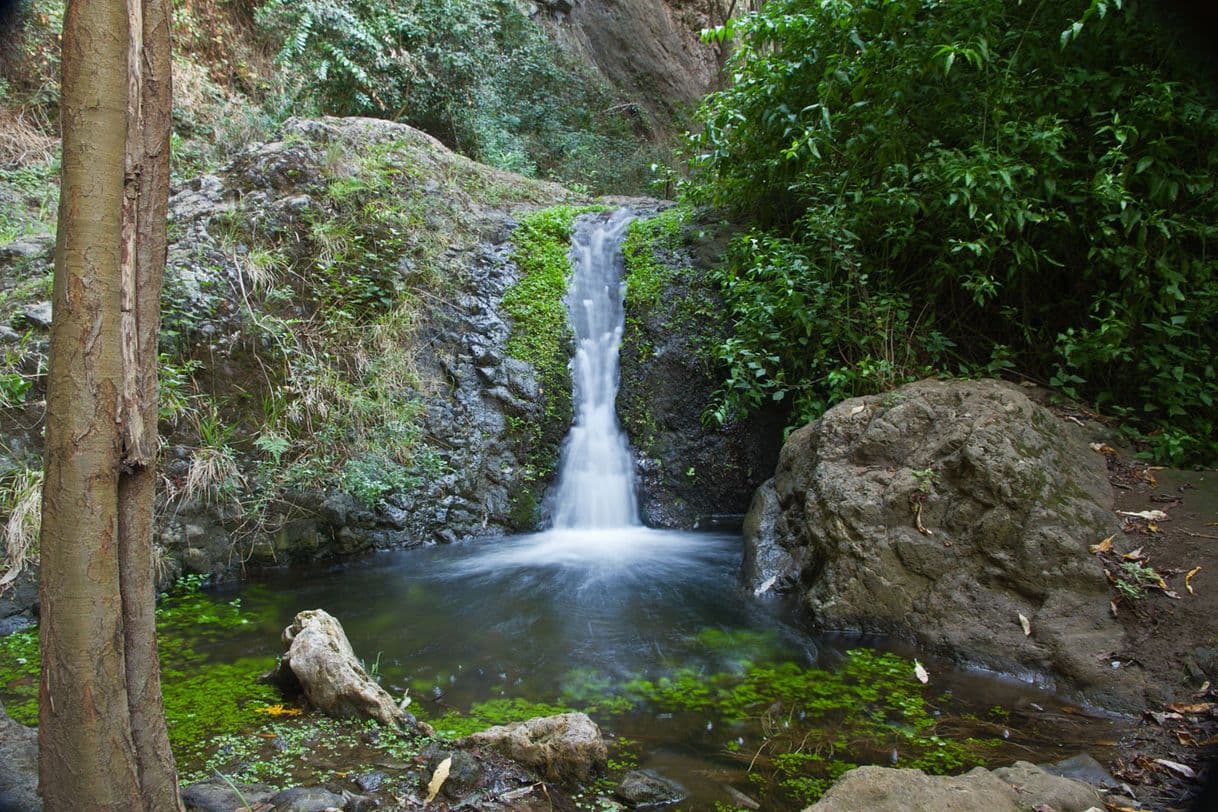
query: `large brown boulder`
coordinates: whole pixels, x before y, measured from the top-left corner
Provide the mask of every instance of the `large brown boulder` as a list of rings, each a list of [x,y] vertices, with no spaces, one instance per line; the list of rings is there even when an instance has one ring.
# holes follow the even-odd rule
[[[521,764],[535,769],[548,779],[564,782],[586,783],[606,767],[608,755],[607,748],[598,726],[584,713],[564,713],[493,727],[470,735],[458,744],[489,747]]]
[[[746,577],[753,591],[796,589],[820,629],[893,634],[969,662],[1048,679],[1109,707],[1133,707],[1141,680],[1126,667],[1112,668],[1112,654],[1123,647],[1122,629],[1109,614],[1109,587],[1102,565],[1087,549],[1117,529],[1104,459],[1070,426],[1030,400],[1019,387],[996,381],[919,381],[884,395],[847,400],[788,437],[774,476],[757,494],[746,523]]]
[[[417,727],[431,734],[430,727],[417,721],[393,700],[387,692],[371,678],[355,655],[339,621],[323,610],[309,610],[298,613],[281,637],[288,649],[272,672],[264,678],[290,692],[297,688],[313,707],[335,718],[371,718],[385,725],[407,728]]]
[[[809,808],[806,812],[906,812],[910,810],[934,810],[938,812],[1025,812],[1030,809],[1048,812],[1085,812],[1105,809],[1103,801],[1094,789],[1081,782],[1052,775],[1027,762],[1020,762],[1012,767],[992,770],[977,768],[961,776],[930,776],[918,770],[870,766],[853,769],[842,776],[818,803]]]

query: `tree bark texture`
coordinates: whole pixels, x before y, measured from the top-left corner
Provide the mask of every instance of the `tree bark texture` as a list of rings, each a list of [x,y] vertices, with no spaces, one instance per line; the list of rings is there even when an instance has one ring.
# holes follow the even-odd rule
[[[151,536],[156,439],[155,360],[168,188],[169,24],[167,0],[69,0],[64,21],[62,95],[63,160],[53,303],[41,547],[40,784],[46,810],[171,810],[182,808],[162,710],[155,632]]]

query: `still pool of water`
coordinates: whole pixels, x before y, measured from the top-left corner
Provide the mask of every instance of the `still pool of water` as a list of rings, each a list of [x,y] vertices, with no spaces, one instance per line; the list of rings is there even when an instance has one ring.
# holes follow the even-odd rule
[[[410,692],[411,710],[454,735],[466,730],[470,708],[494,722],[510,701],[587,710],[609,734],[623,741],[614,761],[652,768],[683,783],[692,795],[687,808],[710,809],[718,802],[738,805],[740,791],[774,809],[798,808],[849,764],[872,762],[957,771],[972,764],[1057,759],[1085,749],[1102,759],[1117,730],[1111,721],[1082,713],[1032,686],[925,661],[932,677],[925,687],[916,679],[909,651],[884,654],[875,641],[813,639],[802,632],[790,606],[755,599],[736,585],[741,546],[739,536],[626,529],[558,532],[382,554],[339,569],[275,573],[242,595],[242,611],[260,622],[195,649],[218,661],[278,651],[278,632],[297,611],[321,607],[341,620],[354,648],[395,697]]]

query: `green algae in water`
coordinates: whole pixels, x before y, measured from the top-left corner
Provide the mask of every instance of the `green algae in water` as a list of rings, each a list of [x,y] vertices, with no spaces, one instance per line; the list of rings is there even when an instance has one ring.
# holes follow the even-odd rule
[[[156,612],[164,705],[171,746],[179,759],[189,762],[204,753],[207,738],[220,733],[248,728],[267,720],[258,710],[280,699],[273,688],[257,683],[256,678],[274,665],[274,657],[248,657],[229,662],[215,662],[207,655],[206,646],[232,637],[235,631],[256,625],[254,619],[241,609],[241,599],[219,603],[199,590],[204,580],[196,577],[181,579],[172,591],[164,594]],[[29,726],[38,724],[39,643],[37,629],[25,629],[0,639],[0,689],[6,697],[5,709],[13,719]]]
[[[708,628],[693,637],[717,661],[726,658],[737,667],[716,671],[685,666],[653,679],[638,677],[622,681],[586,669],[571,673],[562,700],[602,719],[638,714],[654,717],[687,717],[707,720],[707,729],[722,731],[715,743],[723,757],[751,764],[749,780],[764,797],[782,796],[804,804],[816,800],[841,774],[860,763],[888,762],[895,751],[900,765],[937,773],[952,773],[982,764],[991,742],[979,739],[954,740],[936,732],[940,723],[932,690],[915,679],[913,662],[897,655],[865,649],[849,650],[836,669],[810,668],[791,662],[765,662],[778,643],[765,634],[725,632]]]
[[[318,714],[265,723],[254,735],[246,733],[227,733],[211,738],[208,756],[195,767],[182,771],[182,782],[188,784],[221,774],[236,783],[264,783],[279,788],[296,785],[343,780],[357,766],[371,768],[379,763],[407,763],[419,753],[424,739],[416,735],[384,727],[373,721],[336,720]],[[401,780],[391,772],[382,787],[392,788]]]

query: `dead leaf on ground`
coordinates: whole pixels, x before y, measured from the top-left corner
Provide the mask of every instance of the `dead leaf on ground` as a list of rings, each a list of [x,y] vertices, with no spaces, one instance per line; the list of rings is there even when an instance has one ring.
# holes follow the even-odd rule
[[[1185,582],[1186,590],[1191,594],[1195,594],[1191,582],[1192,578],[1203,568],[1201,566],[1197,566],[1188,572],[1185,577]]]
[[[1106,538],[1100,542],[1089,546],[1089,551],[1093,554],[1107,553],[1112,550],[1115,534]]]
[[[1110,601],[1110,609],[1111,613],[1114,618],[1118,616],[1118,611],[1117,604],[1115,600]]]
[[[1118,514],[1130,517],[1144,519],[1150,521],[1162,521],[1168,519],[1168,515],[1164,511],[1158,510],[1146,510],[1144,511],[1131,512],[1129,511],[1118,511]]]
[[[1208,702],[1210,703],[1196,703],[1186,704],[1180,703],[1168,705],[1168,709],[1174,712],[1182,714],[1203,714],[1212,712],[1218,710],[1218,703]]]
[[[450,756],[440,762],[433,774],[428,786],[428,794],[426,798],[426,802],[430,802],[434,800],[448,777],[451,769],[452,761],[452,757]]]
[[[861,405],[854,407],[848,415],[852,417],[862,412],[866,409],[866,405]]]
[[[1146,715],[1150,717],[1157,725],[1162,726],[1168,721],[1183,721],[1183,716],[1178,713],[1173,713],[1148,711]]]
[[[1019,612],[1018,616],[1021,627],[1025,636],[1030,636],[1032,631],[1030,621],[1028,617]]]
[[[1154,759],[1154,762],[1186,778],[1192,779],[1196,778],[1196,771],[1192,768],[1186,765],[1164,759]]]
[[[919,661],[915,659],[914,662],[915,669],[914,670],[916,678],[922,683],[925,684],[929,682],[929,673]]]
[[[1143,558],[1143,548],[1141,547],[1123,555],[1123,559],[1130,561],[1136,561]]]

